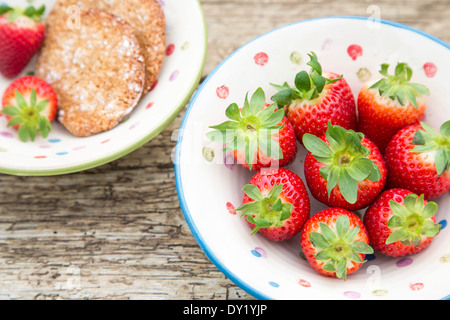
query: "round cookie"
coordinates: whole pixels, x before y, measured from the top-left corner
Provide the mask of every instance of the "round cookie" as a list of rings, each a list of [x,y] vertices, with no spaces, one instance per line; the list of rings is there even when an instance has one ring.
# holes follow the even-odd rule
[[[76,19],[77,10],[81,10],[87,8],[96,8],[104,10],[121,17],[125,20],[129,22],[134,29],[143,49],[146,67],[146,76],[144,90],[144,94],[148,93],[156,82],[162,65],[165,54],[166,40],[166,22],[163,10],[157,0],[58,0],[51,10],[46,22],[49,27],[56,21],[64,17],[66,19]]]
[[[59,105],[59,111],[58,120],[75,136],[84,137],[112,129],[137,105],[142,95],[145,76],[145,65],[141,47],[132,27],[121,18],[99,9],[86,9],[80,11],[80,24],[70,24],[64,19],[57,20],[48,28],[46,37],[38,58],[35,71],[36,76],[42,78],[52,85],[58,95]]]

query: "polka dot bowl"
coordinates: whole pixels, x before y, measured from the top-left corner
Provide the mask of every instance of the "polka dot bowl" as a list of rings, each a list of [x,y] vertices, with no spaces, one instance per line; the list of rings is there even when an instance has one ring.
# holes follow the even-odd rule
[[[206,255],[225,275],[250,294],[260,299],[448,299],[450,294],[450,233],[447,224],[450,211],[450,194],[446,193],[434,201],[439,205],[437,220],[442,226],[441,232],[427,249],[416,255],[400,258],[391,258],[376,252],[366,256],[367,263],[345,281],[320,275],[310,267],[301,254],[299,236],[282,243],[271,242],[258,234],[250,236],[251,228],[234,210],[242,204],[243,188],[253,174],[239,165],[233,165],[228,155],[223,152],[223,146],[211,142],[205,135],[209,127],[225,120],[225,109],[232,103],[242,104],[246,94],[262,87],[269,99],[275,92],[270,83],[292,83],[296,73],[307,69],[308,53],[314,51],[318,56],[324,70],[343,74],[356,96],[364,82],[376,77],[382,63],[395,64],[400,61],[407,62],[413,69],[413,80],[428,86],[432,94],[427,98],[429,106],[426,117],[428,123],[438,126],[449,118],[450,88],[444,77],[450,73],[450,46],[429,34],[394,22],[356,17],[328,17],[298,22],[272,31],[246,44],[221,63],[204,82],[193,98],[183,121],[177,146],[175,167],[177,187],[182,210],[193,234]],[[288,167],[304,180],[303,163],[307,152],[300,145],[296,161]],[[311,197],[311,215],[327,207]],[[358,212],[363,217],[363,209]]]
[[[39,137],[33,142],[24,143],[20,141],[15,128],[8,128],[6,117],[0,117],[0,173],[16,175],[41,176],[72,173],[102,165],[119,158],[137,149],[155,137],[170,124],[186,105],[197,87],[202,73],[206,57],[207,45],[206,27],[200,2],[196,0],[185,0],[182,7],[177,0],[158,0],[165,12],[167,24],[167,36],[165,58],[156,84],[151,91],[142,98],[138,106],[115,129],[86,138],[78,138],[73,136],[60,124],[55,122],[48,138]],[[37,0],[33,3],[36,7],[45,4],[47,15],[56,0]],[[5,0],[0,2],[15,6],[27,6],[27,0]],[[11,81],[0,76],[0,94],[2,95]],[[26,75],[34,70],[35,58],[20,76]]]

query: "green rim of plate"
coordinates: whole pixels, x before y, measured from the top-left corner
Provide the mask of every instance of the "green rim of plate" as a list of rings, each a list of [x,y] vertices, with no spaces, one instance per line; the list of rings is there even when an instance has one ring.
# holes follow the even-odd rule
[[[202,19],[204,34],[204,50],[200,67],[196,76],[190,88],[182,100],[169,116],[162,121],[157,127],[141,139],[128,147],[106,156],[95,160],[70,166],[58,168],[46,169],[21,169],[4,167],[0,167],[0,174],[3,174],[19,176],[53,176],[74,173],[98,167],[116,160],[125,156],[138,149],[160,134],[165,128],[171,124],[186,105],[187,104],[199,83],[203,72],[206,60],[206,56],[208,49],[208,40],[206,23],[200,0],[196,0]]]

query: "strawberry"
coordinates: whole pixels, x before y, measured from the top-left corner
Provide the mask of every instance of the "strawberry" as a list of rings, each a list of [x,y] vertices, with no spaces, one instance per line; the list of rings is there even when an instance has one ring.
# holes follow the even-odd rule
[[[310,134],[304,134],[303,143],[308,151],[305,159],[304,170],[307,184],[314,198],[330,207],[340,207],[349,210],[357,210],[369,205],[384,188],[387,173],[383,158],[375,145],[361,133],[345,129],[339,126],[329,124],[326,134],[320,138]]]
[[[286,106],[287,113],[287,117],[293,126],[298,140],[302,143],[303,134],[308,133],[321,137],[325,133],[329,120],[333,124],[342,126],[347,129],[356,129],[357,124],[355,99],[350,87],[344,78],[335,73],[329,72],[322,75],[322,68],[316,55],[313,51],[310,55],[310,62],[307,64],[312,67],[310,73],[306,71],[302,71],[297,74],[295,78],[295,87],[291,88],[287,83],[281,86],[272,84],[279,92],[272,97],[272,100],[280,106]]]
[[[379,80],[375,83],[366,83],[361,89],[359,93],[357,106],[358,112],[358,131],[364,133],[367,138],[371,140],[378,146],[379,150],[383,153],[388,143],[394,134],[399,130],[406,126],[419,123],[424,117],[426,109],[426,102],[424,96],[429,95],[429,91],[424,85],[411,82],[412,70],[406,63],[398,63],[395,69],[395,75],[389,75],[388,70],[389,64],[382,64],[380,72],[384,77]]]
[[[366,254],[372,254],[373,250],[369,244],[369,237],[365,227],[361,219],[353,213],[342,208],[328,208],[315,214],[307,220],[301,232],[301,246],[304,256],[313,269],[323,275],[327,276],[340,278],[346,280],[347,275],[354,273],[363,265]]]
[[[39,132],[45,139],[52,129],[51,122],[56,118],[58,103],[57,96],[51,85],[39,78],[32,76],[26,76],[18,79],[11,83],[4,93],[2,101],[2,109],[1,113],[9,120],[8,126],[13,126],[17,129],[20,140],[27,142],[30,138],[33,142]]]
[[[267,169],[263,169],[255,174],[247,185],[243,187],[244,192],[243,205],[235,211],[243,211],[241,217],[245,216],[249,225],[253,228],[252,235],[258,232],[266,238],[275,241],[284,241],[290,239],[299,233],[303,225],[309,216],[310,210],[310,202],[306,187],[300,177],[290,170],[283,168],[271,168]]]
[[[221,124],[210,127],[214,130],[206,134],[212,141],[221,142],[226,145],[224,151],[232,154],[237,161],[244,167],[250,170],[257,170],[268,167],[275,166],[279,166],[283,167],[290,164],[295,160],[297,153],[297,143],[294,131],[291,125],[285,116],[285,109],[278,109],[276,104],[267,105],[264,91],[259,87],[248,101],[248,94],[245,99],[244,105],[241,110],[236,103],[230,104],[225,113],[230,120],[226,121]]]
[[[408,189],[417,194],[424,194],[425,199],[429,200],[438,197],[442,195],[450,190],[450,120],[444,123],[440,128],[440,132],[431,126],[423,122],[419,124],[408,126],[402,129],[392,138],[387,147],[384,155],[388,176],[387,185],[391,188],[401,188],[407,186]]]
[[[24,10],[20,8],[12,8],[6,5],[0,5],[0,71],[6,78],[12,78],[20,74],[30,61],[39,49],[43,41],[45,34],[45,28],[42,22],[42,16],[45,10],[44,5],[37,9],[32,6],[28,7]]]
[[[368,232],[371,241],[371,245],[382,254],[394,257],[400,257],[417,253],[423,250],[431,243],[433,239],[440,231],[441,225],[436,224],[435,214],[439,208],[435,202],[427,202],[422,194],[421,197],[406,189],[395,188],[384,191],[368,208],[364,216],[364,223]]]

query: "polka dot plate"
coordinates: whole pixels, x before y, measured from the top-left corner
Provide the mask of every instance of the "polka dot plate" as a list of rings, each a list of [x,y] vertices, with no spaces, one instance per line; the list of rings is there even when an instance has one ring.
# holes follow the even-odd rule
[[[367,261],[359,271],[349,276],[346,281],[322,276],[310,267],[301,254],[299,236],[282,243],[271,242],[258,234],[250,236],[251,229],[235,210],[242,204],[243,188],[253,174],[239,165],[235,165],[223,151],[223,146],[212,142],[205,135],[209,127],[225,121],[225,110],[232,102],[242,106],[246,95],[261,87],[265,92],[268,100],[276,91],[269,83],[281,84],[287,82],[292,85],[295,74],[302,70],[308,70],[308,53],[315,51],[324,70],[343,74],[356,96],[364,82],[376,77],[382,63],[406,62],[413,68],[413,81],[425,84],[430,90],[426,122],[438,127],[450,116],[450,87],[445,78],[450,72],[450,45],[431,35],[404,25],[384,20],[376,21],[363,17],[326,17],[294,23],[269,32],[246,44],[223,61],[206,79],[191,101],[181,127],[176,153],[175,169],[178,194],[184,215],[198,243],[208,257],[225,275],[250,294],[259,299],[449,299],[450,294],[450,231],[447,225],[450,211],[450,194],[446,193],[435,201],[439,204],[437,219],[442,226],[441,232],[426,250],[416,255],[400,258],[389,258],[377,252],[366,256]],[[296,161],[288,167],[304,179],[303,166],[306,150],[300,146]],[[326,208],[311,197],[311,215]]]
[[[54,128],[47,139],[39,137],[33,142],[24,143],[20,141],[15,128],[8,128],[6,118],[0,116],[0,172],[13,175],[38,176],[65,174],[80,171],[99,166],[119,158],[137,149],[155,137],[173,121],[189,101],[200,80],[206,58],[207,44],[206,26],[200,2],[196,0],[184,0],[181,7],[178,0],[159,0],[165,14],[167,23],[167,35],[165,59],[157,81],[152,90],[142,98],[138,106],[116,127],[109,131],[86,138],[73,137],[60,123],[54,123]],[[42,4],[46,5],[47,15],[56,0],[36,0],[33,4],[38,7]],[[0,2],[15,6],[27,6],[27,0],[4,0]],[[0,76],[0,96],[12,81]],[[33,59],[20,77],[34,71],[35,59]]]

